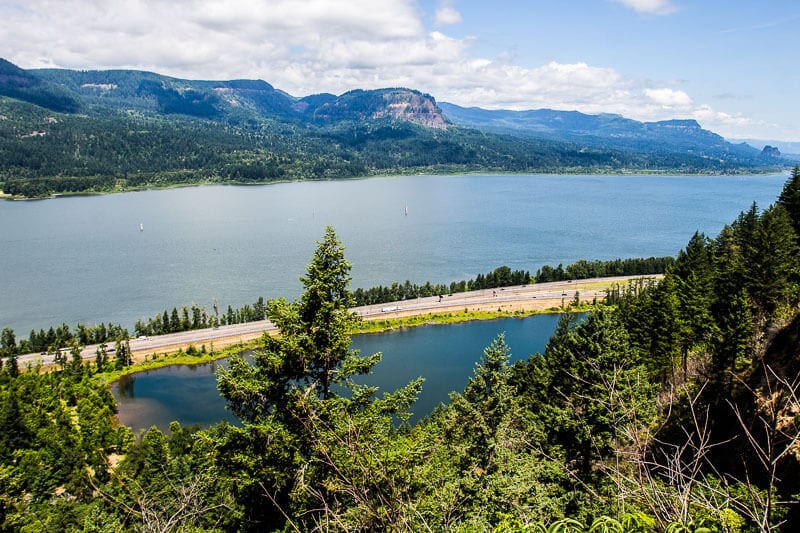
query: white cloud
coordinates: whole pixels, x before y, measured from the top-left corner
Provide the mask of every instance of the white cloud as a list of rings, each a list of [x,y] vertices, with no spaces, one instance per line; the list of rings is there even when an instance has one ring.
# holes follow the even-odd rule
[[[451,6],[446,4],[441,6],[436,10],[435,19],[436,24],[440,26],[458,24],[462,22],[462,16],[458,11]]]
[[[438,100],[487,108],[525,109],[546,108],[576,110],[588,113],[617,113],[639,120],[695,118],[705,127],[724,129],[725,134],[746,137],[757,124],[746,117],[724,113],[696,104],[684,90],[625,77],[613,68],[580,62],[569,63],[554,61],[534,67],[515,64],[506,53],[494,58],[477,56],[473,50],[476,38],[454,38],[441,31],[426,30],[416,0],[311,0],[130,0],[122,3],[99,0],[73,0],[64,3],[45,0],[27,0],[22,4],[0,3],[0,48],[8,59],[25,68],[52,66],[83,69],[138,68],[191,79],[260,78],[297,97],[320,92],[340,93],[356,88],[406,86],[433,94]],[[638,6],[664,10],[668,2],[636,2]]]
[[[692,111],[691,116],[706,128],[718,133],[723,136],[732,138],[741,137],[741,132],[747,131],[753,132],[755,137],[774,135],[780,131],[779,136],[787,134],[782,127],[776,124],[770,124],[764,121],[759,121],[738,113],[734,114],[718,111],[713,109],[707,105],[701,105]]]
[[[692,105],[692,100],[690,96],[683,91],[670,89],[671,88],[660,88],[654,89],[648,88],[644,90],[644,94],[655,103],[665,108],[677,108],[681,109],[686,108]]]
[[[633,9],[637,12],[658,15],[667,15],[675,12],[677,9],[671,0],[615,0],[615,1]]]

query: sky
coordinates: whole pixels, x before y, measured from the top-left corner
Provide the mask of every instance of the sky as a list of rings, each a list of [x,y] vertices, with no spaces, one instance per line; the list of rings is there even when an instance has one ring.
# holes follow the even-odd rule
[[[795,33],[800,23],[800,2],[793,0],[181,0],[0,0],[0,56],[24,68],[54,67],[76,69],[134,68],[188,79],[261,79],[296,97],[323,92],[339,94],[355,88],[409,87],[431,94],[439,101],[491,109],[560,109],[594,113],[614,113],[638,120],[692,119],[727,138],[800,141],[800,54]]]

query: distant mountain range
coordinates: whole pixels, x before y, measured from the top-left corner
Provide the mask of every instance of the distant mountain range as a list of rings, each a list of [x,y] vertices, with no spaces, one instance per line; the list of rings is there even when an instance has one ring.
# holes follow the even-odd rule
[[[493,111],[436,102],[432,96],[412,89],[394,88],[294,97],[261,80],[200,81],[178,79],[150,72],[127,70],[81,71],[62,69],[22,69],[0,58],[0,184],[5,192],[23,196],[37,196],[60,192],[121,190],[179,183],[216,182],[245,183],[280,180],[332,178],[400,172],[510,171],[515,172],[734,172],[779,167],[787,163],[774,152],[762,152],[746,144],[733,144],[689,119],[644,123],[611,114],[588,115],[573,111]]]
[[[728,139],[734,143],[746,143],[757,149],[762,149],[767,146],[771,146],[778,149],[783,155],[795,160],[800,159],[800,142],[754,139]]]
[[[692,154],[700,154],[707,157],[730,158],[745,160],[760,157],[761,151],[746,143],[732,144],[719,135],[704,129],[694,120],[670,120],[654,122],[640,122],[615,114],[590,115],[574,111],[562,111],[546,109],[520,111],[498,110],[487,110],[479,108],[466,108],[447,103],[440,103],[441,108],[448,118],[458,125],[497,133],[517,135],[528,137],[572,142],[581,144],[650,153],[665,152]]]

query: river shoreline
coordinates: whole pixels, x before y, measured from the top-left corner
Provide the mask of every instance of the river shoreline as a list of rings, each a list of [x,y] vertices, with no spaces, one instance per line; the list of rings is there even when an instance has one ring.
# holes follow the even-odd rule
[[[63,197],[94,196],[197,187],[216,186],[260,186],[304,182],[317,182],[359,180],[378,178],[389,178],[409,176],[478,176],[483,175],[540,176],[604,176],[649,177],[675,176],[680,177],[711,177],[725,175],[757,176],[784,175],[787,169],[769,167],[765,168],[745,168],[723,172],[682,172],[678,169],[651,170],[645,169],[628,169],[624,168],[613,170],[582,168],[571,170],[565,169],[559,172],[535,171],[521,172],[499,171],[489,169],[472,171],[456,170],[449,172],[415,172],[411,169],[404,173],[398,172],[369,174],[336,178],[314,178],[282,179],[257,183],[249,182],[201,180],[193,183],[168,183],[170,184],[126,187],[112,190],[91,190],[72,192],[59,192],[40,197],[29,197],[10,195],[0,189],[0,199],[18,201],[55,199]]]

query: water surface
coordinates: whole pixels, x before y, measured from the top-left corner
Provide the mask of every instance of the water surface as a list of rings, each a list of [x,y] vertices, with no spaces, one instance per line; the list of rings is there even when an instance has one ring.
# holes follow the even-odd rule
[[[365,355],[382,351],[383,361],[376,366],[372,375],[358,378],[361,383],[379,386],[381,391],[392,391],[421,376],[425,378],[422,393],[413,408],[413,422],[428,414],[441,402],[447,402],[450,391],[462,391],[486,347],[501,333],[505,333],[507,342],[512,350],[512,360],[525,359],[532,354],[542,352],[558,321],[558,315],[538,315],[520,319],[515,318],[444,325],[430,325],[391,333],[354,336],[353,346]],[[177,420],[183,425],[199,424],[205,426],[224,420],[236,422],[217,391],[215,371],[223,361],[202,365],[177,365],[130,375],[111,385],[118,404],[120,421],[138,431],[154,425],[166,431],[171,421]]]
[[[172,307],[196,303],[210,309],[215,298],[223,309],[254,302],[259,296],[296,298],[302,289],[298,280],[327,224],[333,225],[346,247],[346,255],[353,264],[353,287],[368,287],[400,281],[447,283],[476,276],[502,265],[533,271],[545,264],[566,264],[579,259],[603,259],[675,255],[697,229],[713,236],[754,201],[764,207],[775,201],[787,176],[640,177],[624,176],[471,175],[467,176],[417,176],[322,182],[304,182],[257,186],[211,186],[24,202],[0,201],[0,271],[4,279],[0,310],[0,327],[11,326],[21,338],[30,331],[62,322],[92,324],[111,321],[131,328],[135,321]]]

